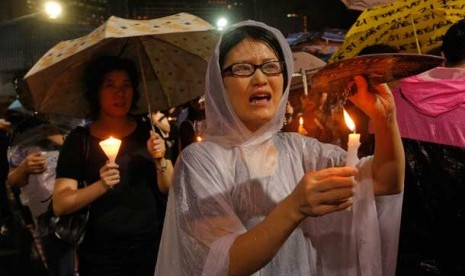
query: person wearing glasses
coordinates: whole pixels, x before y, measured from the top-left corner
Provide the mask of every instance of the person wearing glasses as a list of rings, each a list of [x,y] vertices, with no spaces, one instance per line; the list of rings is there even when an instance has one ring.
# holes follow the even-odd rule
[[[297,133],[281,132],[286,108],[293,65],[292,53],[282,34],[276,29],[259,22],[249,20],[236,24],[224,33],[209,62],[206,81],[206,128],[203,142],[193,144],[183,150],[175,166],[155,275],[383,275],[387,268],[395,265],[394,247],[382,243],[398,233],[392,222],[400,220],[400,209],[403,186],[404,156],[395,118],[395,108],[390,91],[385,85],[377,85],[375,91],[368,92],[366,79],[358,76],[354,78],[358,91],[350,99],[370,116],[376,126],[376,151],[374,155],[361,160],[355,167],[346,167],[346,152],[338,146],[323,143]],[[390,195],[381,200],[381,195]]]

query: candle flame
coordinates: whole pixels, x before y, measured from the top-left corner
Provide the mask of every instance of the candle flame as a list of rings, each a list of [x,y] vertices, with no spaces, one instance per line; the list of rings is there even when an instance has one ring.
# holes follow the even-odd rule
[[[197,136],[196,140],[197,138],[197,142],[201,142],[202,141],[202,137],[201,136]]]
[[[109,158],[110,162],[114,162],[119,150],[121,144],[121,140],[114,138],[111,135],[108,139],[104,140],[99,143],[100,146],[107,156]]]
[[[349,115],[345,109],[343,109],[343,113],[345,122],[347,126],[350,130],[351,131],[355,133],[355,124],[354,122]]]
[[[302,116],[301,118],[300,116],[299,122],[300,126],[303,126],[304,121]]]

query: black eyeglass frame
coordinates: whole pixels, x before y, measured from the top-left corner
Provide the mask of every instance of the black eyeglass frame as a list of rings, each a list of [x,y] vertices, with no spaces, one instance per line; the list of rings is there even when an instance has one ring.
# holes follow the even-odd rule
[[[283,61],[268,61],[258,65],[249,63],[242,62],[240,63],[235,63],[230,65],[222,70],[222,76],[225,77],[229,76],[238,77],[249,77],[253,75],[256,71],[258,69],[260,69],[264,75],[269,76],[276,76],[282,73],[285,69],[285,62]],[[251,65],[254,69],[250,74],[246,75],[240,75],[234,74],[232,68],[237,65],[241,65],[239,64],[244,64]],[[277,62],[279,64],[280,68],[280,72],[276,73],[267,73],[263,71],[262,67],[267,64],[271,63],[275,63]]]

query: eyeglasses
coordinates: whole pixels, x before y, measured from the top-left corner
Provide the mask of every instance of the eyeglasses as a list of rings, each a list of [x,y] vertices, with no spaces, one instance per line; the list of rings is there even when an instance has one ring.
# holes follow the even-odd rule
[[[248,77],[252,76],[255,72],[258,67],[265,75],[270,76],[275,76],[281,74],[283,70],[284,66],[284,62],[280,61],[269,61],[258,65],[247,63],[239,63],[233,64],[227,67],[222,70],[222,76],[225,77],[231,75],[235,77]]]

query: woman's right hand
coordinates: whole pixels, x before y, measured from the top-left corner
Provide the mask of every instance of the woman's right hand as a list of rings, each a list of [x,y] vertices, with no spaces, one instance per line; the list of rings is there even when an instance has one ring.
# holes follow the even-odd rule
[[[111,189],[120,182],[119,164],[107,162],[100,170],[100,178],[102,183],[104,187]]]
[[[308,216],[319,216],[323,215],[344,209],[352,205],[352,198],[354,194],[354,188],[355,182],[353,177],[357,174],[358,170],[352,167],[334,167],[312,172],[306,173],[291,194],[292,199],[296,205],[297,211],[301,220]]]

